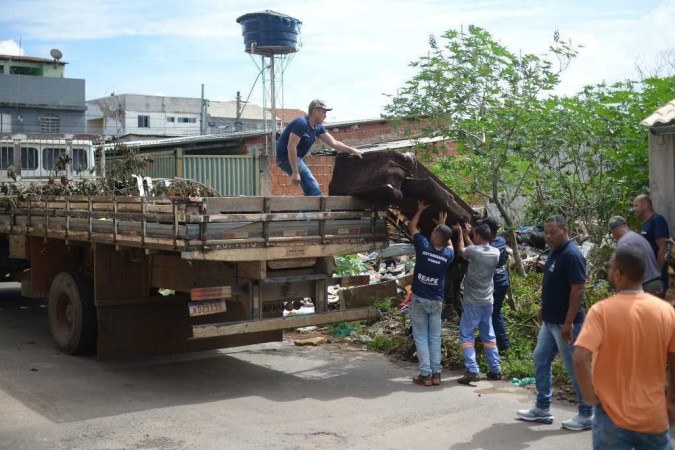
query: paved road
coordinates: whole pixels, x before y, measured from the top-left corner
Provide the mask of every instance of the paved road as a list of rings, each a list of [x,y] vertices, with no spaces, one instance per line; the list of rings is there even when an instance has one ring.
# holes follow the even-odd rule
[[[503,382],[479,381],[474,388],[454,383],[458,373],[448,374],[439,388],[422,388],[409,381],[416,367],[379,355],[334,344],[317,347],[298,347],[286,342],[149,359],[107,361],[63,355],[56,350],[49,334],[45,303],[21,299],[16,285],[0,285],[0,449],[237,449],[323,449],[327,448],[356,449],[579,449],[590,448],[590,432],[574,433],[559,428],[560,420],[574,414],[574,406],[555,406],[556,421],[552,426],[516,422],[514,411],[532,402],[532,392]]]

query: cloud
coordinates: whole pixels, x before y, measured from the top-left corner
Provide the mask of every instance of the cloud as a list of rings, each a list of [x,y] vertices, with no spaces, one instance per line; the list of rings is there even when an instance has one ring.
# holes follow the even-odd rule
[[[20,56],[24,55],[24,51],[21,48],[18,43],[13,40],[4,40],[0,42],[0,54],[9,55]]]

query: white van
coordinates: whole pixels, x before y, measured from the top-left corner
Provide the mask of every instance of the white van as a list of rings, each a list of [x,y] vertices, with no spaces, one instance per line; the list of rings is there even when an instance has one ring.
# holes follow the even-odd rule
[[[7,181],[15,181],[7,174],[8,168],[13,167],[18,181],[34,181],[45,180],[51,176],[64,176],[64,171],[55,173],[54,164],[63,153],[71,156],[67,169],[71,173],[65,174],[70,178],[92,178],[96,176],[93,170],[95,161],[94,148],[90,140],[42,139],[35,139],[31,138],[19,139],[4,138],[0,140],[0,182]]]

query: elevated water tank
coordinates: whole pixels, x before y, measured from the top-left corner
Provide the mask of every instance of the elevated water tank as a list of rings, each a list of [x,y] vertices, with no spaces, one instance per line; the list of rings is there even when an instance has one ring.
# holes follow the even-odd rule
[[[297,51],[297,45],[298,35],[300,31],[301,22],[295,18],[269,10],[262,12],[245,14],[236,19],[242,25],[242,35],[244,36],[245,52],[250,53],[269,55],[293,53]]]

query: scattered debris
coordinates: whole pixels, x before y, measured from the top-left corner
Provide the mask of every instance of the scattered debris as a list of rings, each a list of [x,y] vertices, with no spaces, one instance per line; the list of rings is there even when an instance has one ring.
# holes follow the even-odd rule
[[[317,346],[327,342],[327,338],[323,336],[317,336],[312,338],[295,340],[294,344],[298,346]]]
[[[536,383],[535,382],[535,378],[531,377],[526,377],[524,378],[513,378],[511,381],[512,384],[519,386],[524,386],[532,384]]]
[[[317,330],[318,328],[318,326],[309,326],[305,327],[297,328],[297,331],[300,333],[306,334]]]

